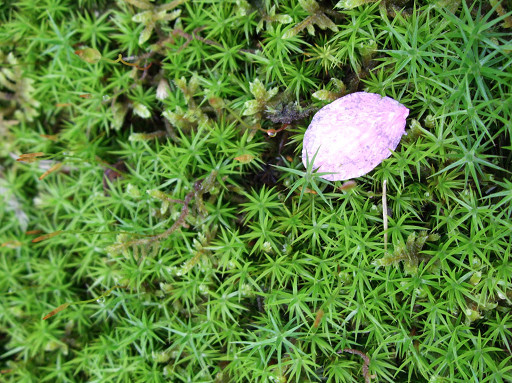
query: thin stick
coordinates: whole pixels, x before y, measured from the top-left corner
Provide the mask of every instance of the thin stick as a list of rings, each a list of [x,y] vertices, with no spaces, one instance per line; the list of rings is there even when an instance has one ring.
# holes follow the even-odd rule
[[[365,383],[370,383],[372,378],[373,378],[377,377],[374,375],[370,375],[369,373],[369,369],[370,359],[366,354],[361,351],[349,348],[345,348],[345,349],[338,351],[337,353],[341,354],[343,352],[359,355],[363,360],[363,367],[362,365],[363,376],[365,380]]]
[[[145,67],[139,67],[138,65],[124,61],[121,53],[118,55],[118,59],[114,61],[115,60],[109,60],[115,63],[120,62],[124,64],[125,65],[134,67],[138,69],[139,70],[144,70],[144,71],[150,68],[152,64],[153,63],[148,63],[150,64]]]
[[[52,311],[42,318],[42,320],[45,320],[64,310],[71,305],[75,305],[91,303],[107,296],[115,289],[118,288],[127,288],[127,286],[116,285],[98,297],[87,300],[82,301],[68,302],[61,305]]]
[[[383,183],[382,203],[383,207],[383,213],[384,233],[384,243],[385,251],[387,251],[388,233],[387,234],[388,224],[387,203],[386,192],[387,180],[384,180]]]

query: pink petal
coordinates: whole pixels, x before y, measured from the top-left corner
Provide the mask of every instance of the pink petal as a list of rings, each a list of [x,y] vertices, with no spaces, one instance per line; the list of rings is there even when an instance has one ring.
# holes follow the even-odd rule
[[[409,109],[389,97],[383,97],[377,94],[364,92],[357,92],[342,97],[320,109],[315,115],[304,136],[302,159],[306,167],[306,153],[310,162],[318,150],[313,166],[319,172],[332,172],[336,173],[323,176],[327,180],[334,181],[355,178],[366,174],[391,155],[391,151],[395,149],[405,133],[406,119],[409,113]]]

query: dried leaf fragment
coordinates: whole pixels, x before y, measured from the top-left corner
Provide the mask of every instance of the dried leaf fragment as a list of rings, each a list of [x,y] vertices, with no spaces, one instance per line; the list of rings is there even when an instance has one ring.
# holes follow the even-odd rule
[[[328,28],[334,32],[338,32],[338,29],[335,23],[329,19],[321,9],[319,4],[314,0],[299,0],[300,5],[311,15],[291,29],[284,34],[283,38],[289,38],[294,36],[301,32],[302,30],[307,29],[310,35],[315,35],[315,30],[314,25],[316,24],[320,29],[324,30]]]
[[[357,186],[357,183],[355,181],[351,180],[348,181],[343,183],[341,187],[340,188],[341,190],[346,191],[351,190]]]
[[[34,153],[29,153],[20,155],[20,156],[16,161],[26,162],[29,163],[34,162],[38,160],[36,157],[39,157],[44,155],[46,153],[42,152],[38,152]]]
[[[31,242],[34,243],[40,242],[44,240],[49,239],[58,235],[62,233],[64,231],[60,230],[51,233],[40,236],[32,240]]]
[[[33,235],[38,234],[42,232],[42,230],[36,229],[37,230],[32,230],[26,231],[26,233],[24,234],[29,235]]]
[[[319,309],[316,314],[315,320],[313,326],[314,328],[318,328],[319,325],[324,315],[324,311],[323,309]]]
[[[51,135],[41,134],[40,136],[47,139],[54,141],[57,141],[58,140],[58,136],[57,134],[53,135]]]
[[[61,162],[54,165],[39,177],[39,180],[41,180],[43,179],[51,173],[56,171],[60,169],[63,165],[63,163]]]
[[[78,55],[82,60],[88,63],[93,64],[97,63],[102,57],[100,52],[97,49],[93,48],[83,48],[85,49],[76,50],[74,53]]]
[[[61,311],[62,311],[67,308],[70,304],[69,302],[61,305],[53,310],[41,319],[45,320],[53,316]]]
[[[251,162],[255,157],[254,155],[249,154],[245,154],[234,158],[236,160],[244,164],[247,163]]]
[[[305,188],[304,191],[304,193],[309,194],[314,194],[314,195],[318,194],[317,192],[309,188]],[[301,185],[297,190],[302,193],[303,188]]]
[[[9,240],[11,241],[7,241],[1,244],[0,247],[17,248],[21,246],[22,246],[22,242],[21,242],[17,240]]]

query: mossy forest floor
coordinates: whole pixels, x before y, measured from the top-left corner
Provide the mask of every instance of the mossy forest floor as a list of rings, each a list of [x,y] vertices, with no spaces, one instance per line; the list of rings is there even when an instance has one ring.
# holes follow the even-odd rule
[[[246,0],[2,0],[0,10],[0,382],[512,382],[512,144],[512,2],[508,0],[380,0]],[[315,111],[345,94],[362,90],[392,97],[410,109],[406,133],[393,155],[367,175],[348,183],[326,181],[301,163],[302,138]],[[383,181],[387,182],[387,230],[383,229]]]

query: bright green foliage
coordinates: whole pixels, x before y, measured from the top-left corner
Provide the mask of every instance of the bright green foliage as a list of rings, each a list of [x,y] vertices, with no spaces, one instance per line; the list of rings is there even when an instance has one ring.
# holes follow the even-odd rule
[[[288,0],[280,1],[142,0],[7,0],[0,4],[0,382],[512,382],[512,184],[511,177],[512,65],[509,21],[512,14],[510,1],[338,1]],[[369,174],[348,185],[323,179],[309,157],[302,163],[302,140],[313,111],[344,94],[363,90],[393,97],[410,109],[407,132],[394,154]],[[387,180],[387,211],[383,213],[382,182]],[[384,243],[384,213],[387,217],[387,252]],[[60,164],[61,168],[39,179],[48,169]]]

